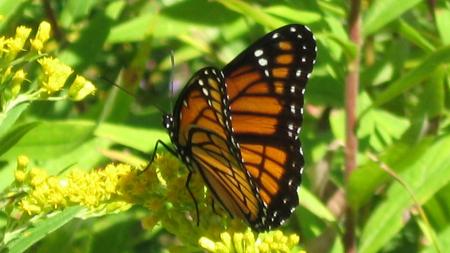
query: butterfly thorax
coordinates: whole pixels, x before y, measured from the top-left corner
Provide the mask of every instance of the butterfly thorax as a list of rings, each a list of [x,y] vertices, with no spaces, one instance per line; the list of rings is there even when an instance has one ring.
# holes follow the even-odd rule
[[[179,145],[176,135],[177,127],[174,118],[172,114],[164,114],[163,117],[163,121],[162,121],[164,128],[166,128],[169,133],[171,140],[175,145],[175,152],[180,159],[187,164],[189,163],[189,159],[187,156],[187,152],[185,148],[185,147]]]
[[[175,123],[174,118],[172,114],[164,114],[162,120],[162,121],[164,127],[168,132],[170,136],[172,143],[177,143],[175,140],[175,134],[176,130],[175,127]]]

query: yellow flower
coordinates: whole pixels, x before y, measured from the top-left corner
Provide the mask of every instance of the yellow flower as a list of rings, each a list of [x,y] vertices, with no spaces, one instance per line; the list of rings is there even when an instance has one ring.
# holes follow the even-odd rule
[[[19,202],[19,207],[23,210],[28,213],[28,215],[36,214],[41,212],[41,209],[38,205],[31,203],[27,200],[23,200]]]
[[[236,233],[224,232],[219,235],[221,240],[216,242],[208,237],[201,237],[198,242],[201,247],[207,251],[216,253],[227,252],[243,253],[262,252],[303,252],[296,248],[300,238],[295,234],[287,236],[278,230],[261,233],[256,238],[252,231],[249,229],[244,233]]]
[[[3,36],[1,36],[0,39],[0,56],[4,55],[3,54],[3,53],[7,53],[8,52],[7,47],[7,42],[8,40]]]
[[[37,34],[36,34],[35,38],[30,40],[30,41],[32,48],[33,48],[40,53],[43,48],[45,42],[50,38],[51,26],[48,22],[44,21],[40,23]]]
[[[77,75],[74,81],[70,87],[69,89],[68,96],[73,100],[78,101],[84,99],[87,95],[92,94],[95,92],[96,88],[92,83],[84,78],[84,77]]]
[[[43,71],[44,77],[41,83],[41,87],[47,94],[51,94],[58,91],[62,89],[68,77],[72,74],[73,70],[68,66],[62,63],[57,59],[50,57],[44,57],[40,59],[39,58],[38,62],[41,66]]]
[[[28,157],[24,155],[21,155],[17,157],[17,168],[23,170],[27,167],[29,163],[29,159]]]
[[[14,73],[14,75],[12,79],[12,85],[11,89],[13,97],[16,97],[19,93],[21,89],[22,84],[26,77],[26,73],[22,68]]]
[[[25,171],[27,166],[28,166],[29,161],[28,157],[22,155],[17,157],[17,165],[15,173],[15,180],[20,183],[23,183],[26,179],[27,175]]]
[[[24,26],[20,26],[16,28],[16,33],[14,38],[11,38],[7,39],[7,43],[8,53],[9,53],[11,58],[15,57],[17,53],[24,49],[23,48],[23,47],[28,37],[31,32],[31,29]]]

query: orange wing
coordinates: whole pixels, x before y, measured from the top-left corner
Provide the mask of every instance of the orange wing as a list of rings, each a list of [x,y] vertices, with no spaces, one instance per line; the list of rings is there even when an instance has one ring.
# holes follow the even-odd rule
[[[176,144],[178,152],[183,160],[190,168],[198,169],[207,185],[217,199],[231,215],[247,220],[254,220],[260,215],[262,203],[259,196],[255,194],[255,187],[249,179],[249,174],[243,168],[241,157],[231,133],[228,105],[225,88],[222,84],[224,81],[219,69],[205,68],[196,73],[182,93],[175,107],[174,116],[178,117],[175,121],[172,137],[172,141]]]
[[[300,183],[304,163],[302,150],[298,137],[303,117],[303,107],[305,87],[315,62],[316,46],[312,33],[305,27],[300,25],[289,25],[271,32],[255,43],[238,56],[223,69],[230,101],[233,128],[235,140],[239,145],[245,168],[251,175],[252,180],[256,183],[260,196],[266,207],[264,211],[265,215],[255,222],[254,227],[264,230],[279,226],[284,220],[288,218],[298,204],[297,188]]]

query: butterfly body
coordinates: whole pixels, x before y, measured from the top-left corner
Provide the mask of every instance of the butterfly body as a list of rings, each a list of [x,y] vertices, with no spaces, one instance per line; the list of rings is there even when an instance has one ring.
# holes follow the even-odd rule
[[[174,108],[173,115],[164,115],[164,123],[176,148],[176,152],[191,171],[199,171],[208,187],[215,197],[230,214],[247,221],[253,229],[260,231],[274,228],[282,224],[290,215],[298,204],[297,188],[300,183],[304,161],[298,136],[303,118],[303,98],[305,87],[315,61],[316,47],[312,33],[305,26],[292,24],[282,27],[267,34],[244,51],[222,69],[207,67],[195,73],[180,94]]]

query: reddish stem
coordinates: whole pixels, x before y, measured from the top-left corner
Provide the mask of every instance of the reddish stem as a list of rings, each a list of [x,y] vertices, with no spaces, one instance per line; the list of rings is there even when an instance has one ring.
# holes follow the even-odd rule
[[[357,156],[358,141],[356,135],[356,130],[357,118],[356,111],[359,82],[360,56],[361,38],[361,25],[360,8],[361,4],[360,0],[351,0],[351,6],[349,20],[349,32],[350,38],[355,44],[357,48],[357,52],[356,56],[349,64],[349,68],[346,80],[345,100],[346,120],[346,136],[345,159],[345,174],[347,182],[351,173],[357,166],[356,156]],[[346,253],[354,253],[358,250],[356,248],[355,225],[355,215],[349,205],[347,205],[345,224],[344,244]]]

